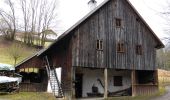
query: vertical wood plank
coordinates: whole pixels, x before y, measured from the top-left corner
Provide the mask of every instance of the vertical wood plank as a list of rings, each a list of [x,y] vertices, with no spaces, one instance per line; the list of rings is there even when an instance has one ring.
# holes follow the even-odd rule
[[[135,70],[133,70],[131,71],[131,75],[132,87],[132,96],[136,96],[136,79],[135,75],[136,77]]]

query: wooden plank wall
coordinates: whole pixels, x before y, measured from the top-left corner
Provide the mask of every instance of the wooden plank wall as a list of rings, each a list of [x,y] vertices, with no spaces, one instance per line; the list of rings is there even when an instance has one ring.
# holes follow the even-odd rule
[[[159,89],[158,91],[158,82],[157,77],[158,79],[157,74],[158,76],[157,70],[154,70],[153,74],[154,84],[140,84],[136,81],[138,81],[137,75],[137,71],[133,70],[135,71],[132,71],[133,76],[132,77],[132,94],[133,96],[142,95],[149,95],[153,94],[158,93]]]
[[[155,37],[152,35],[150,30],[148,29],[135,12],[129,5],[126,0],[111,0],[107,3],[91,16],[87,19],[75,29],[72,31],[74,34],[73,38],[72,57],[72,66],[85,67],[93,67],[102,68],[106,67],[109,68],[126,69],[147,70],[154,70],[155,68],[155,63],[156,51],[155,47],[157,44]],[[117,53],[116,50],[116,45],[119,41],[123,42],[125,46],[125,52],[123,53]],[[104,45],[103,51],[96,50],[96,42],[98,39],[103,40],[103,47]],[[143,54],[141,55],[137,55],[135,50],[136,46],[141,44],[143,49]],[[122,27],[118,29],[115,25],[115,18],[121,18],[122,20]]]
[[[47,83],[20,83],[20,86],[19,91],[22,92],[46,92],[47,90]]]
[[[157,93],[158,93],[158,85],[135,85],[135,91],[134,91],[136,95],[151,95]]]
[[[18,70],[22,68],[42,68],[43,66],[43,60],[40,58],[36,56],[34,57],[33,57],[20,65],[17,67],[15,68]]]
[[[71,56],[72,52],[71,53],[72,48],[71,50],[72,45],[71,45],[72,43],[70,39],[71,39],[69,35],[68,37],[66,37],[57,44],[54,44],[56,45],[52,47],[54,48],[51,48],[47,55],[50,60],[48,61],[50,61],[50,65],[55,67],[58,68],[56,67],[60,67],[62,68],[61,77],[61,86],[64,93],[64,95],[72,96],[72,62],[71,58],[72,60]]]

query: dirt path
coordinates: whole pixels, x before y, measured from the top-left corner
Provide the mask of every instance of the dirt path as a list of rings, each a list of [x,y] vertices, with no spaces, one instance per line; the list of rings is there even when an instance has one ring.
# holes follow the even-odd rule
[[[167,93],[162,96],[151,99],[152,100],[170,100],[170,86],[166,86]]]

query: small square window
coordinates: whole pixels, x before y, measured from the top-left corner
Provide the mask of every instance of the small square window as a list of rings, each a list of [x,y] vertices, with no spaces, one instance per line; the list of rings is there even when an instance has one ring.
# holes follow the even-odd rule
[[[122,80],[122,76],[114,76],[113,79],[114,77],[113,81],[113,85],[116,86],[123,86]]]
[[[140,45],[136,45],[136,54],[138,55],[142,55],[143,49],[142,51],[142,46]]]
[[[117,44],[117,51],[118,53],[122,53],[125,52],[124,44],[120,42]]]
[[[116,27],[121,27],[121,25],[122,23],[120,18],[116,18],[115,25],[116,23]]]
[[[96,49],[99,50],[103,50],[103,41],[101,40],[97,40],[96,45]]]
[[[24,72],[24,71],[23,67],[21,70],[20,68],[20,72]]]

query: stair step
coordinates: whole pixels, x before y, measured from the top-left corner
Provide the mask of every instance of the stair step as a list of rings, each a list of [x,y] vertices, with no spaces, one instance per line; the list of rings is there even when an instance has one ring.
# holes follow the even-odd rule
[[[48,57],[46,55],[45,59],[46,63],[45,61],[47,73],[49,78],[50,78],[50,82],[53,93],[55,96],[55,97],[59,97],[59,98],[63,97],[63,93],[62,89],[60,85],[61,85],[56,74],[56,72],[53,68],[52,71],[49,63]]]

